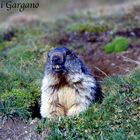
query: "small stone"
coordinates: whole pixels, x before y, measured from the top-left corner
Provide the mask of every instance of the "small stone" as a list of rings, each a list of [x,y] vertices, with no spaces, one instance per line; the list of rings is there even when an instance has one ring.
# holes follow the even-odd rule
[[[115,63],[111,63],[111,66],[115,66],[116,64]]]
[[[129,33],[133,36],[135,36],[135,33],[133,32]]]

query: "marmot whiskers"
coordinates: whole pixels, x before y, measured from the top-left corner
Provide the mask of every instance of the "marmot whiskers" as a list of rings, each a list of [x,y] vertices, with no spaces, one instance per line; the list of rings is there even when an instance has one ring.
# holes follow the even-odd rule
[[[81,112],[86,110],[93,102],[97,101],[101,102],[103,97],[101,89],[99,85],[92,75],[90,71],[86,66],[82,60],[72,51],[66,48],[62,47],[60,48],[56,48],[49,52],[48,55],[48,60],[45,69],[45,74],[42,82],[42,86],[41,91],[42,89],[41,102],[41,108],[40,110],[42,118],[49,117],[66,116],[78,114]]]

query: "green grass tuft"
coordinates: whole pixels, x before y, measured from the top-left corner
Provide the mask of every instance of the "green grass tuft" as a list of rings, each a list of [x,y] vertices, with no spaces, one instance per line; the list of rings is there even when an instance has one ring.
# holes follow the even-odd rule
[[[20,89],[16,88],[17,89],[13,89],[9,92],[2,93],[0,96],[0,116],[1,114],[3,118],[18,118],[26,120],[33,116],[33,108],[38,107],[35,105],[38,105],[40,97],[40,90],[39,86],[38,81],[33,81],[35,82],[29,83],[25,90],[24,88]]]
[[[32,97],[33,98],[31,94],[26,92],[26,91],[19,89],[15,89],[17,90],[12,90],[11,92],[3,94],[1,96],[0,107],[1,105],[0,112],[0,113],[4,119],[4,117],[9,118],[15,118],[13,117],[17,118],[18,117],[22,119],[26,119],[30,117],[31,117],[31,113],[29,108],[33,103]]]
[[[127,38],[123,37],[116,37],[112,42],[107,44],[104,46],[104,50],[106,53],[119,52],[126,51],[128,49],[129,43]]]
[[[95,25],[92,23],[73,23],[75,24],[68,25],[66,29],[66,31],[71,32],[92,32],[99,33],[108,31],[108,27],[107,26],[99,25]]]

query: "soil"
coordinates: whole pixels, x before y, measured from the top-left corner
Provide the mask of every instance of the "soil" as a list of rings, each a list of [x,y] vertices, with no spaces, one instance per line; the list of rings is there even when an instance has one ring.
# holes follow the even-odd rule
[[[40,140],[45,139],[48,134],[48,130],[43,131],[41,134],[38,133],[34,131],[37,124],[37,121],[35,120],[31,120],[33,121],[29,124],[28,122],[28,124],[20,120],[16,119],[12,120],[13,119],[4,120],[0,119],[0,140]]]
[[[90,52],[88,49],[83,55],[85,59],[85,60],[92,70],[97,79],[101,79],[108,76],[121,74],[125,74],[129,72],[137,66],[137,64],[133,61],[138,61],[140,58],[140,47],[139,49],[137,48],[132,49],[130,48],[127,52],[116,54],[115,53],[106,55],[104,52],[100,51],[100,48],[91,48]],[[93,53],[93,55],[92,56],[89,54]],[[96,53],[93,52],[97,51],[96,52]]]
[[[133,44],[129,43],[129,48],[127,51],[119,53],[115,53],[107,54],[103,51],[103,47],[104,45],[112,40],[112,36],[110,32],[102,33],[90,33],[86,32],[64,33],[65,32],[58,34],[60,35],[52,38],[50,38],[46,36],[44,39],[47,43],[49,41],[48,40],[61,46],[65,46],[71,49],[72,49],[79,54],[92,71],[95,77],[99,80],[100,80],[108,76],[116,75],[121,74],[125,74],[129,72],[136,67],[140,60],[140,46]],[[134,36],[130,35],[133,33],[138,40],[140,36],[138,28],[134,28],[129,31],[128,30],[124,31],[120,31],[116,32],[113,36],[123,36],[129,38],[127,39],[132,39]]]

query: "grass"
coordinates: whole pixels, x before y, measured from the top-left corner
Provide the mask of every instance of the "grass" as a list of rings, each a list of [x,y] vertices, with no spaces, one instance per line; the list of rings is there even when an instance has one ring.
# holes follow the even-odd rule
[[[108,31],[108,27],[104,25],[105,26],[99,25],[98,26],[93,24],[94,23],[75,23],[77,24],[72,24],[67,27],[66,26],[66,31],[71,32],[82,32],[80,33],[85,32],[92,32],[99,33]]]
[[[104,50],[106,53],[121,52],[126,51],[128,49],[129,45],[128,39],[124,37],[116,37],[112,42],[107,44],[104,46]]]
[[[3,51],[2,50],[0,57],[1,61],[0,62],[1,67],[0,68],[0,97],[1,99],[0,114],[5,117],[9,117],[12,118],[17,117],[21,119],[25,119],[26,120],[33,116],[35,108],[35,107],[39,106],[40,92],[41,77],[42,77],[43,64],[40,50],[42,46],[38,47],[34,44],[31,42],[35,42],[37,34],[35,34],[35,31],[32,31],[32,34],[35,35],[33,38],[29,37],[29,33],[31,36],[31,32],[25,33],[25,29],[19,30],[15,30],[16,38],[6,41],[9,44],[3,49],[8,49]],[[25,38],[21,38],[22,33]],[[31,41],[29,42],[26,37]],[[8,45],[11,44],[11,46]]]
[[[37,21],[24,27],[15,27],[10,30],[12,31],[0,32],[0,102],[0,116],[8,118],[18,118],[24,120],[28,120],[38,116],[38,110],[40,102],[40,89],[44,66],[46,59],[47,53],[51,48],[59,45],[57,39],[62,34],[66,34],[70,32],[88,32],[92,33],[97,32],[106,32],[120,30],[122,27],[127,28],[139,21],[130,20],[134,22],[133,24],[122,22],[122,17],[116,18],[102,18],[103,23],[108,23],[108,28],[101,28],[107,26],[99,24],[101,19],[94,19],[87,15],[71,15],[66,18],[57,20],[53,23],[46,23],[39,21]],[[73,139],[91,139],[102,140],[106,139],[113,140],[136,140],[140,139],[140,133],[139,129],[140,125],[139,121],[140,109],[138,105],[139,104],[140,82],[140,73],[138,69],[130,74],[125,76],[116,76],[105,79],[101,84],[105,94],[104,102],[101,104],[94,103],[86,112],[74,117],[59,118],[58,120],[51,120],[47,119],[43,121],[38,119],[38,125],[36,128],[36,132],[40,133],[46,129],[51,130],[48,139],[52,140],[57,139],[61,140],[66,138],[70,140]],[[77,45],[68,43],[67,40],[60,40],[65,41],[63,45],[67,45],[68,47],[76,50]],[[80,51],[84,51],[83,47],[87,45],[80,46]],[[14,36],[10,34],[14,31]],[[110,38],[114,38],[113,34]],[[49,45],[53,43],[53,46]]]
[[[140,82],[140,74],[139,70],[137,70],[126,76],[117,76],[105,79],[102,85],[103,88],[105,93],[105,97],[103,103],[101,104],[97,104],[97,103],[91,106],[87,111],[83,113],[78,116],[72,117],[60,118],[56,121],[52,120],[46,120],[45,122],[41,122],[39,126],[37,127],[37,131],[41,131],[41,128],[50,128],[51,132],[48,139],[53,140],[59,139],[63,139],[67,138],[68,140],[75,139],[94,139],[98,140],[105,139],[113,140],[111,139],[120,140],[138,140],[140,137],[140,133],[139,126],[140,128],[140,123],[138,120],[140,113],[139,102],[140,94],[140,86],[139,88]]]
[[[29,108],[33,103],[34,105],[34,99],[32,99],[33,97],[32,98],[31,94],[25,92],[25,91],[19,89],[15,89],[17,90],[14,90],[8,93],[6,93],[2,95],[1,94],[1,99],[0,103],[1,107],[1,114],[3,114],[3,118],[12,118],[12,120],[15,116],[15,118],[19,117],[21,119],[29,119],[27,118],[31,117],[31,113],[29,109]]]

